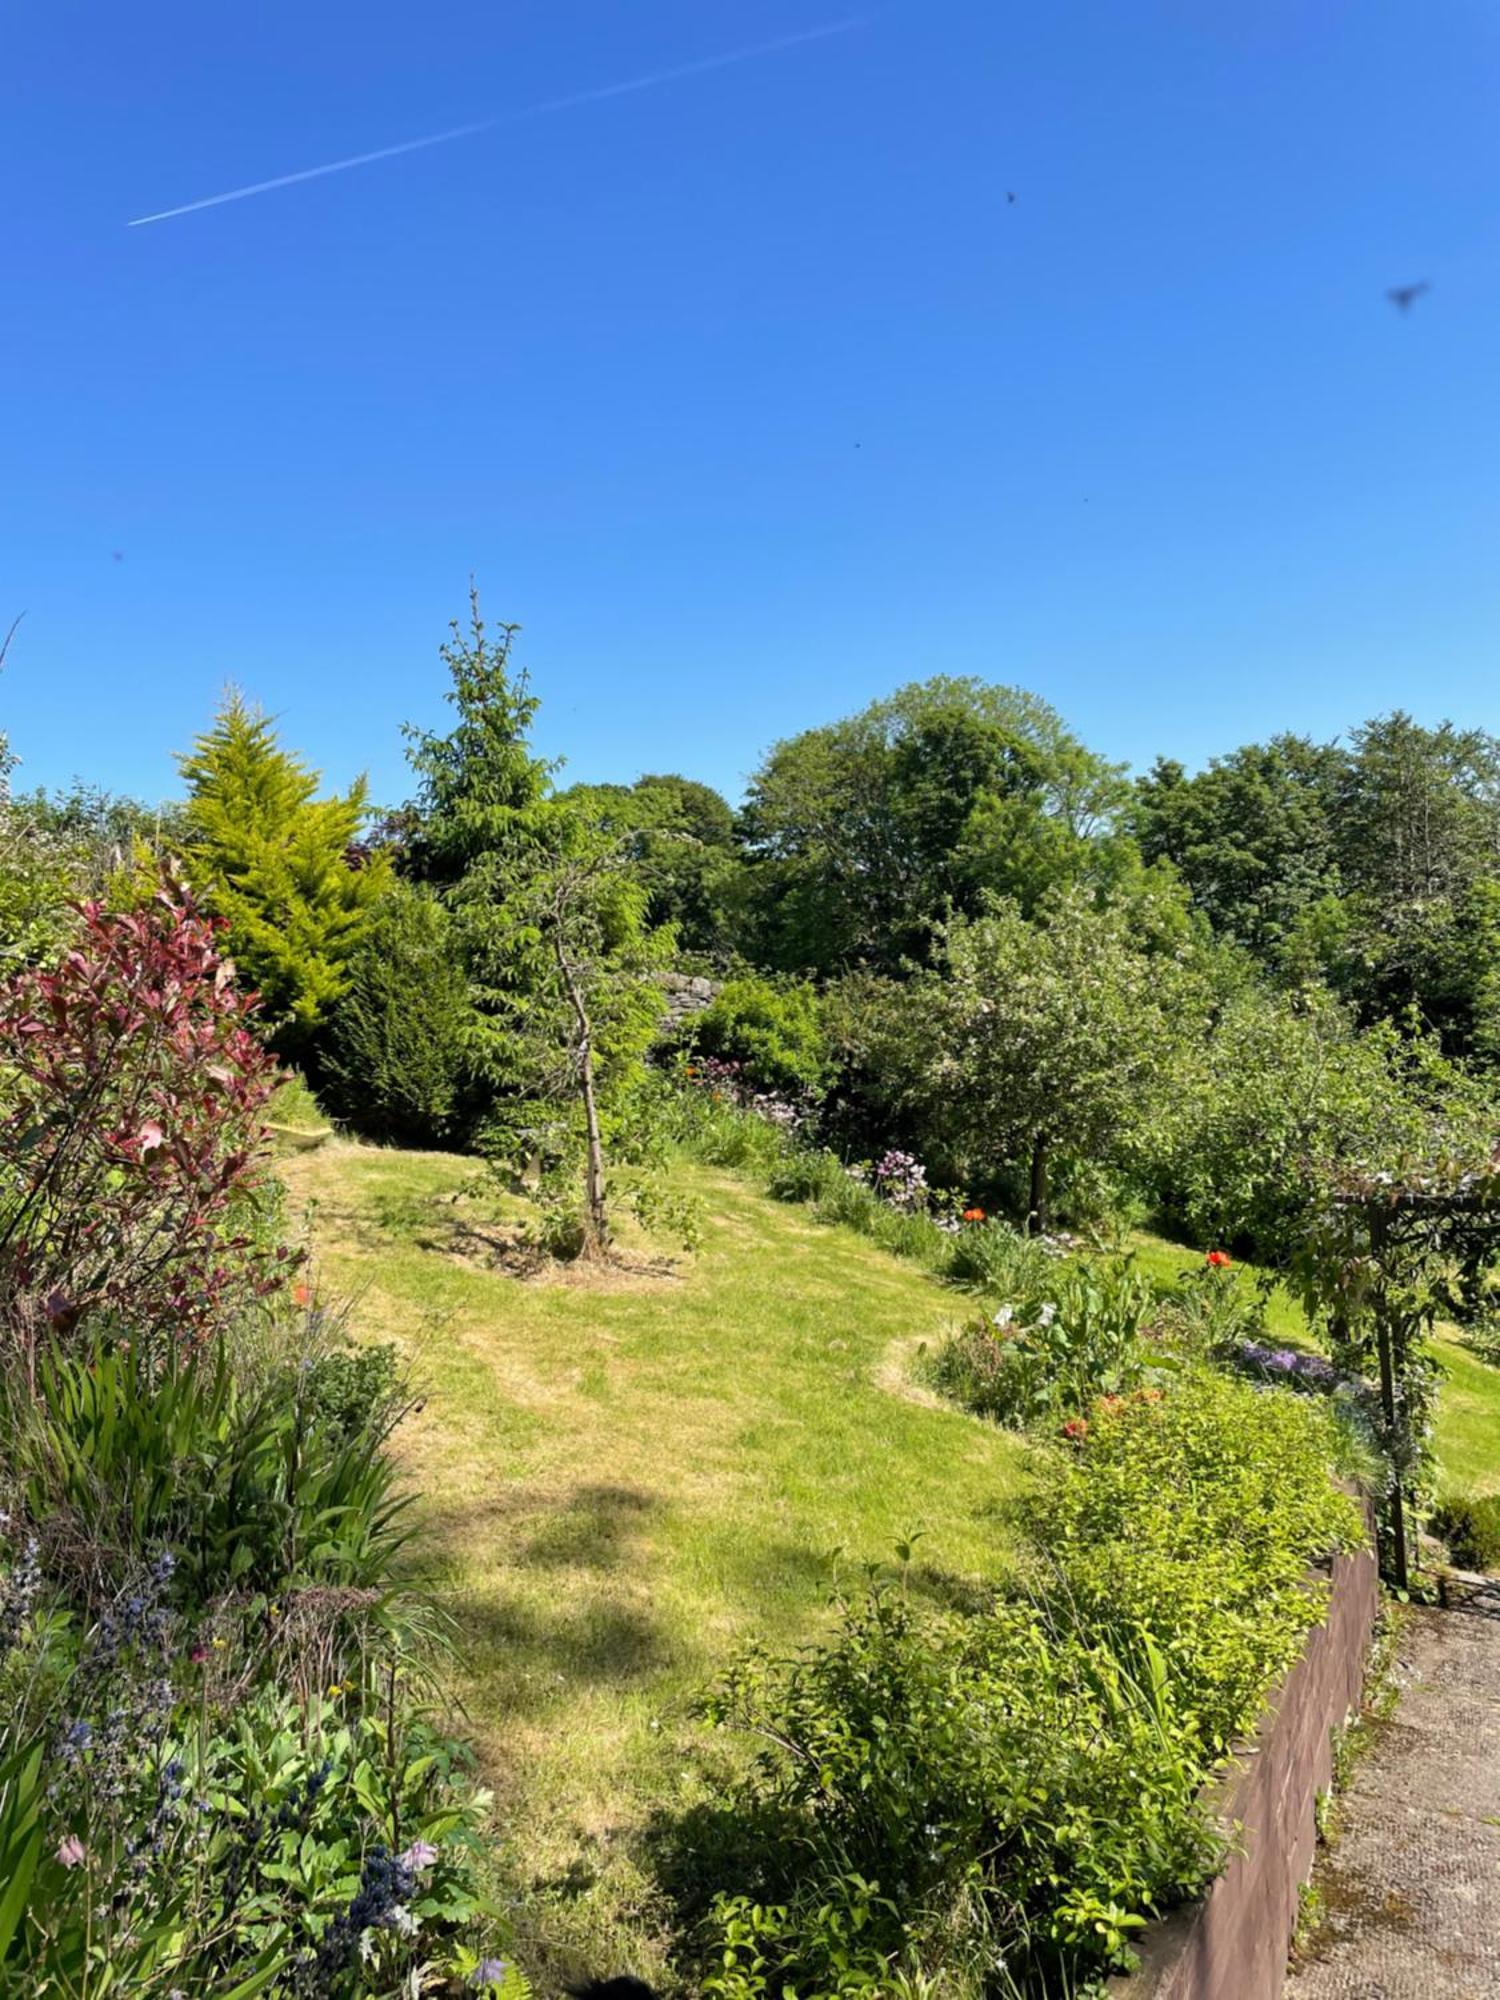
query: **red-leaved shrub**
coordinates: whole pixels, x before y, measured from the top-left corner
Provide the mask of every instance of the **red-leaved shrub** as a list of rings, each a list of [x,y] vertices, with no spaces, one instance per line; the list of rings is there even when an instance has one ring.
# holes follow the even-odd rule
[[[245,1229],[265,1161],[264,1105],[279,1079],[276,1063],[246,1026],[256,1001],[236,988],[233,964],[218,950],[215,927],[181,885],[167,877],[150,905],[124,913],[84,904],[77,946],[55,967],[22,969],[0,987],[0,1329],[28,1346],[46,1331],[59,1338],[104,1313],[133,1338],[197,1342],[253,1298],[274,1290],[289,1269],[289,1254]]]

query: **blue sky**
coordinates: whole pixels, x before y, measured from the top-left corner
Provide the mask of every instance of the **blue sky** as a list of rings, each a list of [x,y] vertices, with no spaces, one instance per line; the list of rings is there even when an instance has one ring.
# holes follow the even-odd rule
[[[1,379],[0,614],[27,613],[0,687],[0,715],[33,783],[85,777],[157,798],[227,679],[282,716],[285,737],[340,782],[366,768],[381,799],[405,795],[398,725],[441,716],[438,643],[474,572],[491,616],[516,619],[544,706],[540,740],[582,778],[675,767],[736,791],[768,743],[930,672],[971,672],[1037,689],[1098,747],[1142,766],[1160,749],[1192,762],[1283,726],[1325,735],[1391,705],[1499,727],[1494,666],[1500,623],[1500,15],[1489,0],[899,0],[847,32],[141,229],[128,219],[237,186],[861,15],[860,0],[267,0],[231,9],[194,0],[48,0],[0,29],[8,96],[0,133]],[[1434,289],[1402,316],[1384,289],[1421,278]]]

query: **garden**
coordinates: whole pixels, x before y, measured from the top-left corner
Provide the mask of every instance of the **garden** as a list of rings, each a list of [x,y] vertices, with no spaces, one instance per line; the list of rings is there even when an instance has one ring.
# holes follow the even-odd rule
[[[361,786],[334,797],[237,695],[183,760],[184,800],[167,813],[88,791],[0,799],[0,1985],[40,1996],[702,1994],[725,2000],[1016,2000],[1097,1993],[1157,1917],[1205,1889],[1227,1854],[1201,1799],[1323,1613],[1326,1560],[1376,1530],[1390,1588],[1420,1597],[1443,1561],[1500,1562],[1500,1353],[1494,1333],[1500,1194],[1493,1139],[1500,745],[1387,716],[1333,751],[1279,737],[1191,777],[1167,763],[1133,784],[1021,691],[936,678],[770,752],[739,811],[686,777],[566,788],[531,743],[537,705],[510,626],[488,632],[475,603],[444,649],[453,726],[410,731],[412,798],[377,811]]]

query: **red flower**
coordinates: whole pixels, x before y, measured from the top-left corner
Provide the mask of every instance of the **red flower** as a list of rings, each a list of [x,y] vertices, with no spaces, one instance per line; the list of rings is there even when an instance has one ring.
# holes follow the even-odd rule
[[[986,1213],[981,1207],[976,1206],[965,1209],[962,1213],[962,1220],[971,1223],[983,1222],[986,1218]]]
[[[1226,1269],[1231,1266],[1232,1260],[1227,1252],[1215,1249],[1206,1254],[1206,1263],[1210,1268],[1219,1269]]]
[[[192,1664],[202,1664],[209,1658],[209,1650],[206,1645],[201,1643],[194,1646],[189,1653],[189,1658]]]
[[[292,1295],[295,1304],[299,1307],[307,1307],[311,1301],[311,1290],[308,1284],[300,1282],[293,1287]]]
[[[1089,1428],[1088,1419],[1081,1417],[1075,1417],[1066,1421],[1061,1428],[1062,1435],[1071,1441],[1082,1441],[1088,1434]]]

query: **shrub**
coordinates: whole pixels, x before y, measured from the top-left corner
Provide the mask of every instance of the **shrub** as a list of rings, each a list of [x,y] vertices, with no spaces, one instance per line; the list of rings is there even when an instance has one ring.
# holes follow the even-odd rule
[[[1041,1297],[1056,1261],[1057,1252],[1048,1239],[1025,1235],[1004,1222],[989,1217],[981,1221],[966,1223],[953,1238],[947,1254],[946,1273],[954,1282],[982,1292],[1014,1298]]]
[[[327,1130],[328,1121],[313,1089],[300,1072],[291,1071],[286,1074],[269,1101],[267,1108],[268,1123],[297,1132],[320,1133]]]
[[[84,906],[77,945],[55,970],[23,969],[0,990],[0,1059],[6,1066],[6,1105],[0,1129],[0,1309],[11,1336],[30,1347],[45,1330],[61,1339],[94,1313],[128,1311],[133,1337],[148,1341],[201,1339],[282,1280],[288,1254],[256,1239],[249,1217],[261,1180],[262,1113],[276,1081],[275,1064],[249,1030],[254,1000],[238,992],[211,925],[179,887],[165,883],[151,906],[119,914]]]
[[[1454,1497],[1443,1501],[1434,1512],[1431,1522],[1432,1530],[1447,1542],[1453,1561],[1460,1567],[1471,1571],[1486,1572],[1500,1569],[1500,1494],[1483,1497]]]
[[[264,1000],[264,1025],[286,1054],[305,1050],[347,984],[349,963],[390,880],[389,856],[356,845],[366,813],[366,785],[360,778],[346,795],[316,798],[318,776],[278,745],[271,721],[231,690],[210,729],[180,761],[190,791],[185,813],[189,857],[211,906],[227,923],[233,949],[244,973]]]
[[[833,1642],[779,1666],[754,1658],[729,1678],[710,1709],[716,1721],[754,1732],[770,1743],[734,1804],[758,1838],[750,1881],[714,1899],[706,1928],[712,1943],[701,1991],[729,2000],[793,1991],[818,1996],[886,1995],[893,1972],[958,1975],[947,1991],[978,1996],[1004,1968],[1082,1972],[1117,1955],[1147,1906],[1191,1891],[1211,1869],[1217,1850],[1195,1807],[1200,1768],[1173,1735],[1160,1688],[1071,1629],[1028,1607],[1004,1606],[978,1619],[922,1610],[882,1587],[845,1609]]]
[[[1075,1261],[1051,1269],[1048,1282],[1019,1303],[1004,1303],[992,1317],[955,1335],[937,1354],[931,1368],[937,1386],[972,1410],[1018,1428],[1085,1411],[1098,1395],[1123,1395],[1154,1373],[1141,1337],[1157,1304],[1152,1287],[1125,1259],[1106,1265]]]
[[[931,1976],[952,1994],[1072,1992],[1129,1957],[1129,1939],[1151,1916],[1202,1888],[1222,1854],[1198,1804],[1202,1785],[1321,1613],[1308,1565],[1361,1534],[1356,1508],[1329,1480],[1340,1447],[1335,1425],[1307,1403],[1193,1371],[1165,1399],[1099,1403],[1079,1444],[1050,1454],[1026,1509],[1045,1568],[1034,1598],[965,1614],[922,1607],[886,1583],[843,1605],[835,1635],[788,1661],[753,1656],[726,1680],[710,1707],[714,1720],[753,1732],[765,1745],[751,1771],[685,1830],[688,1871],[716,1887],[701,1914],[700,1990],[724,2000],[881,1995]]]
[[[37,1369],[34,1402],[15,1371],[10,1377],[0,1464],[28,1519],[39,1525],[45,1553],[81,1601],[98,1601],[153,1549],[168,1549],[177,1568],[177,1590],[196,1604],[227,1591],[275,1591],[309,1585],[361,1590],[388,1586],[404,1537],[394,1464],[383,1448],[400,1408],[381,1362],[282,1367],[254,1392],[241,1391],[222,1344],[200,1354],[169,1353],[158,1364],[139,1342],[77,1354],[45,1354]]]
[[[451,1140],[460,1130],[470,1109],[465,1037],[472,1018],[467,985],[447,911],[432,893],[400,884],[375,907],[367,940],[351,964],[348,988],[335,1007],[325,1063],[328,1090],[341,1115],[370,1137],[411,1145],[432,1146]]]
[[[1159,1400],[1100,1401],[1091,1412],[1086,1447],[1062,1464],[1038,1518],[1038,1532],[1080,1614],[1100,1629],[1133,1628],[1149,1634],[1169,1662],[1180,1707],[1208,1753],[1216,1756],[1248,1725],[1268,1687],[1294,1660],[1304,1631],[1319,1615],[1319,1596],[1307,1585],[1308,1566],[1334,1548],[1355,1546],[1364,1536],[1358,1509],[1328,1476],[1354,1463],[1343,1432],[1330,1411],[1293,1394],[1258,1388],[1201,1368]]]
[[[13,1705],[0,1727],[0,1859],[8,1889],[0,1919],[0,1984],[34,1993],[185,1992],[348,1996],[416,1991],[423,1975],[473,1967],[480,1924],[492,1924],[479,1884],[481,1798],[468,1784],[465,1760],[397,1690],[397,1658],[302,1696],[256,1676],[255,1657],[193,1644],[191,1629],[170,1611],[171,1558],[158,1556],[78,1640],[66,1622],[36,1617],[22,1647],[29,1683],[49,1689],[50,1716]]]
[[[811,986],[801,983],[778,984],[753,976],[728,981],[710,1005],[690,1022],[687,1040],[695,1052],[739,1065],[749,1083],[758,1090],[793,1095],[819,1091],[827,1080],[828,1053],[817,994]]]

